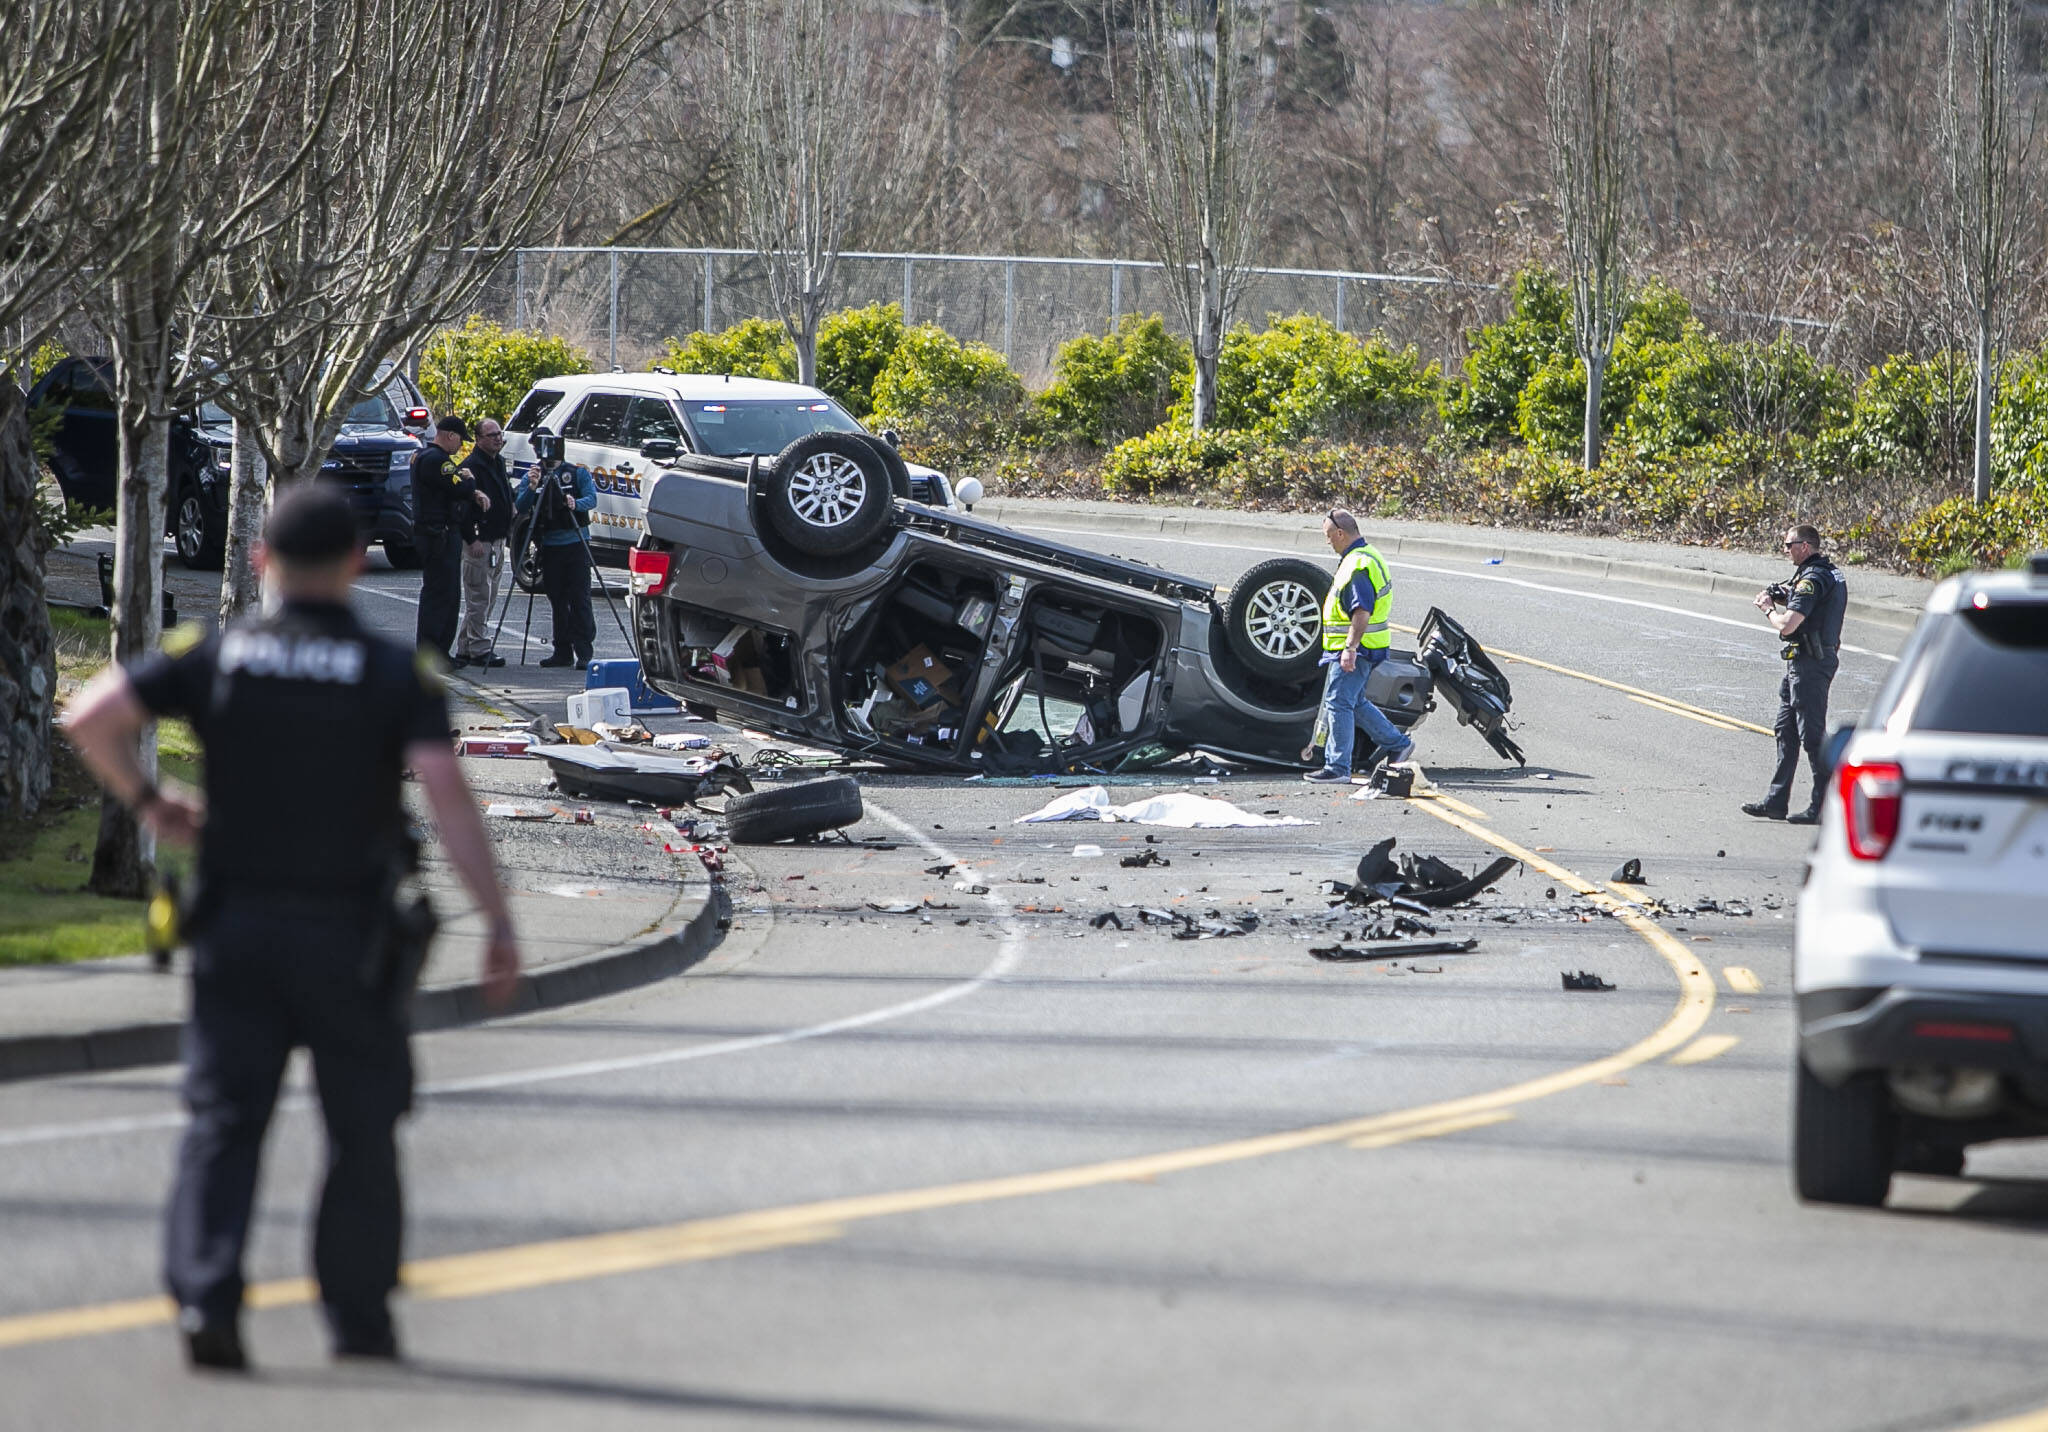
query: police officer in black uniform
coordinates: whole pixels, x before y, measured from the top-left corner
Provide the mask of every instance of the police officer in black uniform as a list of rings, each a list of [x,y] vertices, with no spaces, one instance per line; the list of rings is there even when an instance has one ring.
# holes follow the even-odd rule
[[[263,1137],[292,1048],[309,1048],[328,1140],[312,1258],[336,1357],[395,1358],[399,1353],[388,1304],[400,1267],[401,1201],[393,1127],[410,1105],[413,1078],[404,1008],[415,966],[400,975],[392,960],[394,868],[407,838],[400,783],[409,766],[429,797],[445,851],[485,914],[490,932],[484,966],[487,999],[510,999],[519,955],[482,822],[451,747],[446,699],[433,658],[370,634],[346,604],[363,557],[347,500],[309,482],[280,494],[255,556],[284,599],[276,613],[208,635],[195,626],[174,630],[156,655],[97,677],[73,704],[66,728],[89,766],[163,839],[197,842],[197,890],[183,920],[194,968],[184,1095],[191,1114],[167,1216],[165,1273],[193,1365],[234,1370],[246,1364],[239,1328],[243,1254]],[[139,736],[153,717],[186,717],[204,746],[205,796],[155,785],[136,756]]]
[[[449,665],[455,663],[452,648],[458,634],[462,586],[463,529],[491,506],[487,495],[480,493],[472,472],[454,463],[454,456],[469,438],[468,426],[460,416],[449,415],[437,420],[434,439],[414,455],[411,470],[414,513],[414,544],[421,563],[421,583],[416,631],[416,644]]]
[[[1741,807],[1747,815],[1799,824],[1818,823],[1824,793],[1822,768],[1829,689],[1838,669],[1840,640],[1848,594],[1845,576],[1821,550],[1819,532],[1811,525],[1798,525],[1787,531],[1783,546],[1798,566],[1790,582],[1766,587],[1754,600],[1784,642],[1781,653],[1787,663],[1775,728],[1779,764],[1764,799]],[[1812,801],[1804,811],[1788,814],[1801,749],[1806,753],[1814,779]]]

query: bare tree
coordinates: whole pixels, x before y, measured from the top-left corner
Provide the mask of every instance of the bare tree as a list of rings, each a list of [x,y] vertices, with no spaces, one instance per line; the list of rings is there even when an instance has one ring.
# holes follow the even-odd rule
[[[1120,181],[1159,262],[1172,303],[1194,339],[1193,425],[1200,430],[1215,413],[1217,362],[1223,336],[1237,309],[1268,226],[1265,205],[1269,185],[1270,89],[1256,69],[1263,49],[1265,12],[1231,0],[1141,0],[1124,31],[1105,10],[1111,37],[1109,65],[1119,143]]]
[[[2037,114],[2033,101],[2021,99],[2014,61],[2012,0],[1948,0],[1945,17],[1946,59],[1939,123],[1940,149],[1945,171],[1937,246],[1945,262],[1954,302],[1967,316],[1975,363],[1974,499],[1981,503],[1991,496],[1990,422],[1999,353],[2023,259],[2036,249],[2035,218],[2038,179],[2031,173]]]
[[[82,267],[118,254],[130,231],[90,223],[93,176],[105,162],[109,95],[146,17],[142,0],[0,0],[0,236],[0,330],[12,340],[0,354],[0,628],[7,636],[0,644],[0,813],[34,813],[51,781],[51,725],[56,689],[54,647],[44,590],[46,537],[36,512],[39,478],[23,409],[24,356],[68,311],[63,292]]]
[[[1547,139],[1553,189],[1572,296],[1574,343],[1587,371],[1582,463],[1589,470],[1599,467],[1602,441],[1601,400],[1605,373],[1628,308],[1630,283],[1628,211],[1636,158],[1633,143],[1633,87],[1629,52],[1635,15],[1634,0],[1550,0],[1553,25],[1551,62],[1545,83]]]
[[[733,0],[711,34],[719,55],[713,82],[717,112],[730,150],[733,201],[743,240],[759,257],[770,299],[797,347],[800,383],[815,382],[817,329],[830,304],[840,252],[886,163],[877,153],[875,53],[880,45],[867,8],[836,4],[829,0]]]
[[[584,151],[587,138],[659,25],[701,16],[700,8],[569,0],[475,0],[464,29],[435,44],[420,44],[419,35],[439,32],[440,0],[296,0],[272,5],[269,20],[287,30],[298,89],[282,96],[281,150],[307,154],[269,198],[255,233],[224,262],[225,297],[199,330],[222,364],[220,400],[236,418],[237,449],[221,607],[224,619],[251,606],[258,593],[248,554],[267,504],[266,480],[291,483],[317,471],[353,405],[385,383],[391,366],[432,329],[464,313],[513,251],[556,222],[555,198]]]
[[[120,259],[97,273],[84,298],[110,340],[118,439],[118,461],[112,657],[128,662],[155,648],[160,637],[160,598],[171,421],[212,381],[190,342],[192,311],[205,311],[219,276],[219,257],[261,203],[261,186],[246,186],[240,173],[208,162],[212,156],[238,150],[241,137],[260,149],[267,115],[262,102],[272,56],[249,42],[244,26],[255,0],[189,0],[165,15],[160,8],[112,100],[122,122],[111,137],[126,160],[96,201],[140,227],[139,239]],[[88,888],[102,894],[137,897],[145,894],[153,866],[153,842],[131,812],[109,795],[104,802]],[[144,735],[140,754],[145,773],[155,774],[154,727]]]

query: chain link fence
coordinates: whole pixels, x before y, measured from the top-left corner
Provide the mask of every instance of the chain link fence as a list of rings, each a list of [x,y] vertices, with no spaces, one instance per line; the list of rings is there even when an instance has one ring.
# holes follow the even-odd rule
[[[1020,376],[1035,386],[1047,382],[1058,346],[1084,333],[1108,331],[1125,315],[1161,314],[1183,336],[1158,264],[1143,261],[852,252],[839,260],[833,298],[835,309],[896,301],[907,323],[936,323],[957,338],[981,342],[1003,353]],[[538,248],[520,251],[480,298],[478,311],[502,323],[545,330],[581,345],[606,367],[643,368],[662,350],[665,339],[726,327],[748,317],[777,317],[769,303],[760,260],[750,251],[726,249]],[[1434,278],[1321,270],[1261,269],[1254,271],[1238,310],[1238,318],[1258,326],[1270,315],[1314,314],[1357,336],[1374,334],[1450,365],[1463,355],[1465,331],[1505,315],[1508,297],[1494,286]]]

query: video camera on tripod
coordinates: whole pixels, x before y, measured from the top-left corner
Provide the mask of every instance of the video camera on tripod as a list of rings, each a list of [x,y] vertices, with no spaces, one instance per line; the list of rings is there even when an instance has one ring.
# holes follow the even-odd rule
[[[541,474],[542,480],[533,526],[538,530],[566,527],[571,519],[577,527],[587,529],[590,524],[590,513],[575,508],[576,494],[575,470],[564,463],[564,445],[562,436],[540,427],[530,435],[530,445],[535,457],[534,470]]]

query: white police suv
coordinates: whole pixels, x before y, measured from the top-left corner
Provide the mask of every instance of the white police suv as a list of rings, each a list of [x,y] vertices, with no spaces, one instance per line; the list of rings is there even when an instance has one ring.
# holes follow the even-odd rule
[[[2022,571],[1959,576],[1938,586],[1877,702],[1852,732],[1843,733],[1798,915],[1794,978],[1799,1025],[1794,1144],[1795,1188],[1809,1201],[1881,1205],[1895,1171],[1959,1175],[1967,1146],[1995,1139],[2048,1135],[2048,553]]]
[[[784,452],[795,441],[818,432],[865,433],[860,424],[822,390],[797,384],[720,375],[681,374],[659,369],[651,372],[571,375],[540,380],[525,396],[505,426],[507,467],[532,461],[530,432],[543,427],[563,438],[566,460],[592,470],[599,499],[588,534],[595,549],[611,548],[621,559],[644,529],[643,483],[681,458],[687,466],[737,477]],[[911,499],[933,507],[952,508],[978,500],[980,484],[969,479],[958,494],[942,473],[894,458]]]

